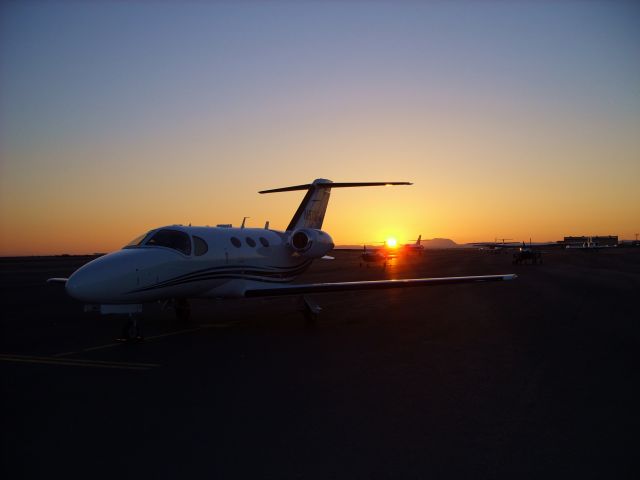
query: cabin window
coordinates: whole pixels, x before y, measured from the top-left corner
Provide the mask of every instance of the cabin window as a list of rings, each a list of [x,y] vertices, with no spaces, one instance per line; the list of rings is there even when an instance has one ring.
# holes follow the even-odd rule
[[[191,255],[191,241],[189,235],[180,231],[168,229],[161,229],[154,233],[151,238],[144,244],[148,246],[160,246],[170,248],[181,252],[186,255]]]
[[[208,250],[208,246],[205,240],[199,237],[195,236],[193,236],[194,246],[194,252],[196,256],[200,256],[206,254]]]
[[[230,241],[236,248],[240,248],[241,247],[241,243],[239,239],[235,237],[231,237]]]
[[[251,238],[250,237],[246,237],[245,240],[247,244],[251,247],[255,247],[256,246],[256,242]]]
[[[269,243],[267,239],[263,237],[259,237],[259,240],[261,244],[265,247],[269,247]]]

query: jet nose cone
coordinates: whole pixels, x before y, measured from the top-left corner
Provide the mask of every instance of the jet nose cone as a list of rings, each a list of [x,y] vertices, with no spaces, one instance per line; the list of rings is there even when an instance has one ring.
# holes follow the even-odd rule
[[[73,298],[86,303],[105,304],[136,303],[139,299],[132,291],[136,289],[139,284],[139,271],[151,267],[162,265],[173,258],[174,253],[161,250],[149,249],[151,250],[124,249],[100,257],[82,266],[68,278],[66,285],[66,291]]]
[[[66,284],[66,291],[73,299],[89,303],[117,303],[123,300],[123,296],[135,280],[136,264],[136,257],[126,251],[119,251],[98,258],[84,265],[70,276]]]
[[[86,273],[82,271],[77,271],[69,277],[66,283],[65,288],[68,295],[77,300],[82,301],[92,301],[91,288]]]

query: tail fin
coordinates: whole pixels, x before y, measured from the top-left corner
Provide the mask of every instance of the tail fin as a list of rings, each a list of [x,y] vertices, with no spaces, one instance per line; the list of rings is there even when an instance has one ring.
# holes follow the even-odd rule
[[[332,188],[356,187],[365,186],[406,185],[412,185],[408,182],[361,182],[335,183],[326,179],[316,179],[311,184],[307,184],[261,191],[259,193],[271,193],[301,190],[307,190],[306,194],[290,222],[287,228],[287,232],[300,228],[306,228],[321,229],[328,204],[330,193]]]
[[[416,242],[416,245],[420,246],[421,244],[421,234],[420,234]]]

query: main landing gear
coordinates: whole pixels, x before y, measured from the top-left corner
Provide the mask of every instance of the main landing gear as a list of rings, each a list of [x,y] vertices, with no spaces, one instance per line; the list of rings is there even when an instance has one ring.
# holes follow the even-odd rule
[[[321,307],[307,296],[303,295],[301,299],[303,309],[303,313],[307,322],[307,325],[311,326],[315,325],[319,317],[322,307]]]

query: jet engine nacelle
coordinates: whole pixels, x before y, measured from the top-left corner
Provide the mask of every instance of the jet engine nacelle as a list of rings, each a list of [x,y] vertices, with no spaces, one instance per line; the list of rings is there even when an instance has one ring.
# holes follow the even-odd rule
[[[318,258],[325,255],[334,248],[334,244],[330,235],[323,231],[315,229],[304,228],[295,230],[291,235],[289,241],[289,245],[295,252],[304,257],[311,258]]]

